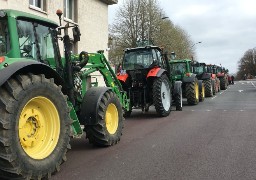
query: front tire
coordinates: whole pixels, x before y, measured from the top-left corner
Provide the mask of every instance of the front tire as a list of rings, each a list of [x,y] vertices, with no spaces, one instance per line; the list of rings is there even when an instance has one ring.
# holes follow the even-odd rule
[[[153,103],[155,107],[156,111],[161,117],[165,117],[169,115],[171,111],[171,91],[168,77],[166,75],[162,75],[161,77],[155,79],[153,83]]]
[[[89,142],[95,145],[100,146],[110,146],[118,143],[120,140],[122,134],[123,124],[124,119],[123,116],[123,112],[122,107],[119,100],[115,94],[110,90],[109,90],[104,93],[104,94],[99,101],[99,108],[97,116],[97,124],[95,125],[87,125],[85,126],[86,136],[89,140]]]
[[[38,179],[45,178],[49,178],[51,174],[59,170],[61,164],[66,158],[67,149],[70,148],[69,142],[70,138],[70,125],[72,122],[69,115],[69,110],[65,96],[61,93],[61,88],[56,85],[52,79],[48,79],[43,75],[31,75],[19,75],[14,78],[9,79],[4,85],[0,87],[0,143],[0,147],[1,151],[0,156],[0,176],[7,178]]]

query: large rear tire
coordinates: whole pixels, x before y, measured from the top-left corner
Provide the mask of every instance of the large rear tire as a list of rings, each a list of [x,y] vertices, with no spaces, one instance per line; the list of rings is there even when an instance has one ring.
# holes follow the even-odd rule
[[[170,86],[169,81],[169,80],[166,75],[162,75],[161,77],[155,79],[153,83],[153,103],[155,107],[156,111],[161,117],[165,117],[169,115],[171,111],[171,103],[172,99]]]
[[[69,142],[70,138],[70,125],[72,122],[69,115],[69,110],[66,98],[61,91],[61,88],[56,85],[52,79],[48,79],[43,75],[31,75],[19,75],[14,78],[9,79],[5,84],[0,87],[0,151],[0,176],[4,178],[11,179],[15,178],[20,179],[36,179],[49,178],[53,172],[59,171],[61,163],[66,160],[66,153],[68,148],[70,148]]]
[[[203,82],[201,81],[203,80],[200,80],[199,85],[199,92],[200,90],[199,94],[200,92],[199,97],[199,101],[202,102],[204,101],[205,97],[205,86]]]
[[[205,85],[205,96],[208,97],[213,97],[213,89],[211,81],[211,79],[207,79],[209,80],[205,80],[203,81]]]
[[[226,77],[222,77],[221,79],[220,77],[220,89],[222,90],[226,90],[227,88],[227,82],[225,78]]]
[[[188,83],[186,85],[186,93],[187,101],[189,105],[194,105],[198,104],[199,100],[199,87],[198,82],[196,79],[194,82]]]
[[[118,143],[120,140],[122,134],[123,124],[123,120],[124,122],[122,107],[119,100],[115,94],[110,90],[109,90],[104,93],[104,94],[99,101],[97,100],[99,103],[99,108],[97,116],[97,124],[95,125],[85,125],[86,136],[89,140],[89,142],[95,145],[100,146],[110,146]]]

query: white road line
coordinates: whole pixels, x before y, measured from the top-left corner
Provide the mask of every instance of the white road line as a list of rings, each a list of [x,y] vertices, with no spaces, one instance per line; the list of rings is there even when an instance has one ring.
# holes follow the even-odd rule
[[[238,90],[238,92],[243,92],[243,90]]]
[[[218,96],[215,96],[210,99],[214,99]]]
[[[225,112],[228,110],[223,110]]]
[[[240,112],[243,112],[245,110],[240,110]]]
[[[255,84],[252,82],[250,83],[256,88]]]
[[[210,112],[212,110],[207,110],[205,111]]]

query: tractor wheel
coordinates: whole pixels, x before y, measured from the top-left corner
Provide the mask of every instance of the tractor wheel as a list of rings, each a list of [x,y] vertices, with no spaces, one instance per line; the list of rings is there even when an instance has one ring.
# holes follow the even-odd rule
[[[214,80],[212,80],[212,83],[213,95],[216,95],[216,90],[217,92],[216,87],[216,81]]]
[[[122,134],[123,124],[124,119],[123,116],[123,112],[122,107],[119,100],[115,94],[111,91],[109,90],[104,93],[104,94],[99,101],[99,106],[97,118],[98,118],[97,123],[96,125],[87,125],[85,126],[86,136],[89,140],[89,142],[95,145],[100,146],[110,146],[118,143],[120,140]]]
[[[186,85],[186,95],[188,104],[193,105],[194,105],[198,104],[199,100],[199,87],[198,82],[196,79],[194,82],[188,83]]]
[[[125,119],[126,118],[131,116],[132,110],[126,111],[125,109],[124,114]]]
[[[227,85],[226,80],[225,78],[220,78],[220,89],[222,90],[226,90],[227,89]]]
[[[183,106],[182,101],[182,91],[179,92],[181,93],[176,94],[175,97],[175,101],[176,111],[182,111],[182,104]]]
[[[200,89],[199,100],[201,102],[203,102],[205,98],[205,86],[203,82],[201,82],[200,86],[199,84]]]
[[[207,79],[209,80],[205,80],[203,81],[205,85],[205,96],[208,97],[213,97],[213,89],[211,81],[211,79]]]
[[[165,117],[169,115],[171,110],[171,91],[170,87],[169,80],[166,75],[162,75],[161,77],[155,79],[153,83],[153,103],[155,107],[156,111],[160,116]]]
[[[9,179],[35,179],[50,178],[51,174],[57,171],[59,171],[61,163],[66,160],[66,153],[68,148],[70,148],[69,142],[71,129],[70,125],[72,122],[69,115],[69,109],[66,98],[61,92],[61,88],[56,85],[52,79],[48,79],[43,75],[30,75],[18,75],[14,78],[9,79],[5,84],[0,87],[0,147],[1,151],[0,156],[0,176]]]

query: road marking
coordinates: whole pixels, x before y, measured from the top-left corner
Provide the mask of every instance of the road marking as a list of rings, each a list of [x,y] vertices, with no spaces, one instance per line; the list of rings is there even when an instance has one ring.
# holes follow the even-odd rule
[[[214,99],[218,96],[215,96],[210,99]]]
[[[240,110],[240,112],[243,112],[245,110]]]
[[[210,112],[212,110],[207,110],[205,111]]]
[[[238,90],[238,92],[243,92],[243,90]]]
[[[193,112],[196,110],[191,110]]]
[[[225,112],[228,110],[223,110]]]
[[[251,84],[255,87],[256,89],[256,87],[252,81]]]

